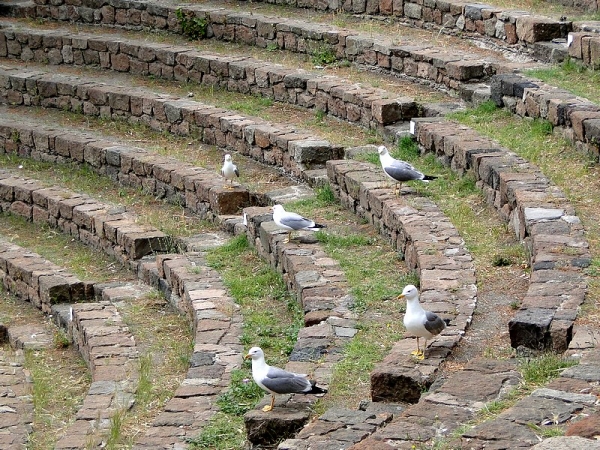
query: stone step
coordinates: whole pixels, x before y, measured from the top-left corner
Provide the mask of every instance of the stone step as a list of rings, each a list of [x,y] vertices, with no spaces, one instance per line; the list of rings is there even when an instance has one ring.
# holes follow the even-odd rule
[[[63,109],[92,116],[110,118],[149,125],[153,129],[186,136],[197,131],[204,143],[232,149],[244,155],[251,156],[264,163],[277,165],[293,175],[301,177],[304,169],[309,165],[311,169],[323,167],[326,160],[341,157],[342,149],[310,134],[286,125],[274,124],[203,104],[186,98],[180,98],[144,89],[99,82],[95,83],[89,76],[85,79],[53,72],[42,66],[30,67],[29,72],[13,66],[9,61],[4,61],[0,68],[0,74],[7,82],[0,91],[0,103],[29,106],[38,106]]]
[[[226,181],[216,172],[179,161],[175,158],[160,156],[143,148],[131,146],[88,133],[83,133],[71,128],[59,127],[51,127],[42,122],[37,122],[25,111],[20,111],[22,120],[14,118],[17,112],[12,112],[11,118],[4,114],[0,115],[0,149],[9,154],[16,154],[40,160],[67,163],[73,162],[86,164],[99,174],[107,176],[116,183],[136,188],[143,188],[145,192],[170,203],[182,205],[202,218],[214,220],[215,215],[227,215],[239,213],[240,209],[250,204],[250,194],[247,188],[239,185],[231,189],[225,187]],[[252,197],[259,197],[253,193]]]
[[[135,341],[121,317],[115,305],[107,301],[99,302],[73,304],[69,306],[69,320],[66,327],[67,332],[90,368],[92,383],[83,403],[75,416],[75,420],[58,440],[54,448],[59,449],[72,449],[83,448],[91,442],[100,441],[101,437],[110,427],[113,416],[129,409],[134,403],[138,380],[138,353]]]
[[[234,301],[229,295],[220,275],[214,270],[208,267],[202,251],[195,251],[182,255],[165,255],[158,258],[156,262],[159,273],[171,287],[170,303],[189,317],[194,331],[194,349],[192,354],[190,367],[182,383],[146,432],[136,442],[133,448],[140,449],[160,449],[187,448],[186,440],[197,436],[213,415],[220,411],[215,401],[229,387],[232,370],[240,368],[243,361],[243,346],[240,341],[242,329],[242,318]],[[204,247],[220,245],[221,236],[207,235]]]
[[[587,290],[587,276],[584,269],[592,263],[589,245],[583,234],[583,227],[566,195],[548,180],[533,164],[468,128],[449,121],[439,120],[417,119],[412,122],[411,130],[424,151],[432,153],[459,172],[469,171],[473,173],[487,200],[513,228],[519,240],[523,241],[527,248],[532,270],[528,291],[515,318],[508,324],[513,348],[521,346],[536,349],[552,349],[559,352],[566,350],[572,337],[572,327]]]
[[[85,301],[93,298],[92,283],[83,282],[62,268],[48,261],[37,254],[0,238],[0,271],[3,275],[2,280],[5,288],[14,295],[31,303],[46,314],[50,313],[52,305],[56,303],[69,303],[75,301]],[[20,342],[30,342],[28,338]]]
[[[266,16],[257,11],[250,13],[224,8],[222,2],[205,5],[178,5],[168,6],[161,10],[147,9],[147,27],[161,27],[163,18],[167,17],[167,30],[174,33],[182,33],[180,22],[176,19],[177,11],[180,7],[183,13],[189,17],[196,17],[206,22],[206,38],[219,39],[263,47],[274,46],[294,52],[311,53],[320,48],[329,48],[333,50],[337,58],[386,70],[403,71],[405,65],[410,65],[410,61],[423,61],[427,59],[420,56],[424,52],[438,55],[437,67],[442,67],[446,61],[450,64],[447,74],[448,80],[463,81],[484,77],[502,66],[510,63],[501,52],[488,51],[486,55],[465,49],[452,49],[434,44],[423,44],[423,40],[400,45],[388,35],[372,32],[368,35],[363,32],[333,26],[324,18],[308,21],[301,19],[278,18],[271,15]],[[120,21],[104,20],[100,19],[99,23],[104,27],[111,26],[135,28],[135,18],[128,16]],[[74,10],[68,19],[86,23]],[[137,11],[146,5],[130,4],[130,10]],[[43,17],[48,18],[47,12],[38,8],[38,13]],[[463,64],[455,64],[463,60]],[[103,15],[100,8],[99,16]]]
[[[0,447],[7,449],[26,449],[32,429],[34,408],[33,403],[33,388],[31,379],[23,366],[24,362],[23,350],[13,350],[5,347],[0,347]],[[5,324],[0,324],[4,336],[8,336]],[[3,340],[2,344],[7,343]]]
[[[106,204],[84,194],[79,194],[66,189],[54,186],[47,186],[34,179],[14,176],[10,171],[0,171],[0,211],[7,212],[20,216],[39,225],[49,225],[60,229],[94,248],[113,256],[125,266],[131,261],[135,261],[148,254],[168,251],[172,238],[152,226],[140,224],[136,215],[117,205]]]
[[[561,131],[563,135],[578,147],[586,151],[593,156],[596,162],[600,161],[600,145],[600,105],[580,97],[563,89],[557,88],[535,79],[516,74],[504,74],[493,78],[491,85],[491,96],[498,106],[502,106],[519,116],[546,120],[550,122],[555,129]]]

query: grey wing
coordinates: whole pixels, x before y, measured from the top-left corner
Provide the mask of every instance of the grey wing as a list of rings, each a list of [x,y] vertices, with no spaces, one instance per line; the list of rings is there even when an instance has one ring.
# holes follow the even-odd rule
[[[398,181],[404,181],[417,180],[422,178],[423,174],[415,169],[413,166],[407,163],[396,161],[393,165],[387,166],[384,169],[387,174],[393,178]]]
[[[430,311],[426,311],[426,321],[424,325],[427,331],[434,335],[441,333],[446,327],[446,323],[436,314]]]
[[[280,222],[284,225],[289,227],[295,230],[300,230],[305,228],[312,227],[315,225],[314,221],[305,218],[297,214],[293,213],[287,213],[282,217],[280,218]]]
[[[302,374],[297,374],[273,367],[270,367],[265,378],[261,381],[264,386],[271,391],[279,394],[290,393],[301,393],[311,390],[311,385],[309,380]]]

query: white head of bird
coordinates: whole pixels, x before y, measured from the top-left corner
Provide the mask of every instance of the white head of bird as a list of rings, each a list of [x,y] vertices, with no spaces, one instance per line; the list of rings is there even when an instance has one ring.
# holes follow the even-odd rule
[[[226,160],[224,161],[231,162],[232,159],[230,154],[226,154],[224,158]]]
[[[244,359],[261,360],[259,359],[264,358],[264,353],[261,348],[257,347],[252,347],[245,356]]]
[[[388,151],[386,147],[384,146],[380,146],[379,145],[378,150],[379,155],[384,156],[382,155],[388,154]]]
[[[402,295],[401,293],[398,297],[399,299],[406,298],[407,301],[412,300],[418,297],[418,292],[417,288],[413,285],[407,285],[403,290]]]

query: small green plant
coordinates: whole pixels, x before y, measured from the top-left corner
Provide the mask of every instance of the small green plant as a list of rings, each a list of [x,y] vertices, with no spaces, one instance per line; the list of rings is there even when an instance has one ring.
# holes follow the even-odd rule
[[[510,266],[513,262],[511,258],[505,256],[503,255],[497,254],[493,256],[492,263],[493,266],[496,267]]]
[[[122,429],[124,421],[125,411],[120,410],[114,412],[110,419],[109,434],[106,444],[106,449],[110,450],[114,450],[118,448],[117,444],[118,444],[121,438],[122,434]]]
[[[537,434],[545,438],[549,438],[553,437],[562,436],[565,434],[565,429],[560,427],[556,425],[550,426],[539,426],[532,423],[528,423],[527,426],[533,430]]]
[[[269,52],[274,52],[278,50],[279,48],[278,44],[276,42],[272,42],[267,44],[266,49]]]
[[[67,334],[64,329],[59,329],[55,332],[53,341],[56,348],[64,348],[68,347],[71,343],[71,340]]]
[[[520,307],[520,302],[516,301],[514,301],[509,304],[511,305],[509,305],[512,310],[518,310]]]
[[[326,205],[331,205],[336,203],[335,195],[329,184],[316,188],[316,193],[317,199],[321,202]]]
[[[187,36],[191,40],[195,40],[205,38],[207,33],[208,21],[206,18],[197,17],[194,12],[188,11],[184,12],[180,7],[176,11],[176,16],[181,26],[183,34]]]
[[[139,361],[139,376],[138,387],[136,391],[136,399],[139,404],[144,405],[148,403],[151,399],[153,394],[152,390],[153,390],[152,380],[150,375],[152,362],[152,354],[147,354],[140,356]]]
[[[217,404],[223,413],[241,416],[254,407],[265,394],[262,390],[252,379],[248,369],[244,370],[234,370],[231,374],[231,382],[228,390],[217,399]]]
[[[524,360],[520,363],[520,370],[525,382],[531,385],[536,386],[544,385],[552,379],[558,377],[563,369],[570,367],[577,364],[578,362],[553,353],[546,353],[536,358]]]
[[[246,434],[244,426],[243,417],[239,416],[231,416],[221,413],[217,413],[203,429],[198,436],[188,440],[190,450],[203,450],[207,449],[216,450],[225,450],[245,448]]]
[[[325,66],[330,65],[336,62],[337,58],[334,50],[330,45],[322,44],[317,48],[313,51],[311,60],[313,64],[320,66]]]

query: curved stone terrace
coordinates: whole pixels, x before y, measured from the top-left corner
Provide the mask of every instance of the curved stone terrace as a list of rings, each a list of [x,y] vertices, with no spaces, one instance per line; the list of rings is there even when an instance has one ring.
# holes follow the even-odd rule
[[[570,139],[598,156],[598,142],[600,135],[596,122],[600,107],[561,90],[545,90],[535,81],[521,80],[510,73],[532,66],[487,56],[416,43],[409,45],[396,45],[383,37],[375,38],[325,25],[316,25],[210,7],[194,7],[189,12],[208,20],[207,37],[266,47],[273,44],[288,51],[305,53],[324,46],[336,48],[336,57],[369,67],[424,80],[453,89],[466,101],[478,103],[493,97],[500,107],[505,103],[514,113],[548,119]],[[52,64],[95,64],[115,70],[219,85],[229,90],[265,95],[274,99],[324,111],[333,116],[379,129],[384,125],[401,120],[409,120],[419,105],[410,103],[410,99],[393,99],[376,89],[350,86],[347,93],[343,93],[344,81],[309,73],[293,74],[281,67],[269,65],[251,58],[233,59],[210,55],[199,57],[188,49],[161,45],[158,52],[137,41],[108,46],[101,38],[77,37],[75,47],[67,35],[61,39],[54,33],[32,33],[29,44],[18,44],[25,37],[19,33],[19,41],[8,29],[6,50],[0,49],[0,54],[27,60],[48,61]],[[586,32],[572,35],[567,48],[570,57],[595,54],[595,40]],[[176,7],[151,10],[162,17],[170,32],[181,33],[181,28],[176,18]],[[127,14],[117,24],[114,13],[106,21],[100,20],[101,25],[139,26],[138,22]],[[360,107],[364,100],[377,95],[390,101],[367,110]],[[551,100],[558,104],[559,114],[545,113]],[[502,95],[515,96],[517,103],[513,100],[502,101]],[[155,26],[149,19],[145,26]],[[70,20],[82,20],[80,15]]]
[[[434,122],[435,124],[435,121]],[[463,158],[464,158],[464,157],[463,156]]]
[[[566,372],[568,378],[576,379],[585,381],[589,375],[586,374],[588,373],[586,370],[590,369],[590,372],[592,372],[594,368],[589,368],[583,367],[582,369]],[[474,163],[469,159],[470,155],[471,148],[466,152],[467,156],[462,155],[464,159],[474,165],[472,167],[478,167],[477,173],[486,171],[478,170],[482,167],[487,167],[486,164],[479,165],[479,163]],[[487,439],[485,433],[488,431],[484,430],[478,435],[467,435],[467,439],[473,439],[482,438]],[[579,398],[574,401],[577,403],[585,405],[590,400],[588,399]],[[578,405],[575,409],[571,409],[562,414],[564,415],[562,416],[571,414],[575,411],[581,410]],[[537,396],[543,398],[548,398],[550,394],[546,393],[542,395]],[[488,189],[488,195],[490,195],[490,198],[494,198],[494,195]],[[546,223],[543,221],[549,218],[548,217],[544,217],[541,219],[542,223]],[[415,417],[423,417],[418,414],[414,414]],[[549,264],[553,264],[556,261],[552,260]],[[559,264],[563,264],[565,263],[559,260]],[[517,416],[517,420],[522,420],[522,415],[520,419]],[[544,264],[549,261],[544,260]],[[492,185],[494,184],[492,176]],[[278,261],[277,257],[274,261]],[[528,407],[524,407],[525,411]],[[556,398],[556,394],[551,394],[555,396]],[[562,218],[564,214],[560,216]],[[389,429],[391,432],[392,428]],[[573,399],[570,400],[573,402]],[[569,216],[569,214],[566,215]],[[513,217],[514,220],[514,214]]]

